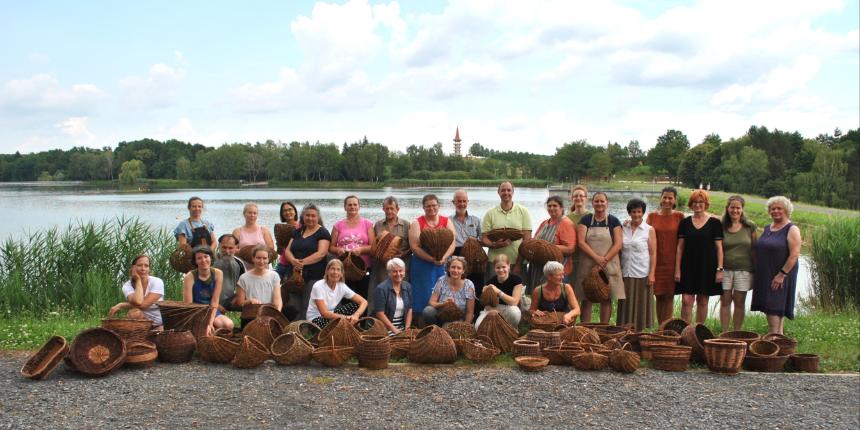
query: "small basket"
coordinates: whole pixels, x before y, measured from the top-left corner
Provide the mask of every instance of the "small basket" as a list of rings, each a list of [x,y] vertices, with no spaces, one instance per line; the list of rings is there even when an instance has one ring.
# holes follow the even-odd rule
[[[665,330],[652,333],[646,333],[640,336],[639,340],[642,358],[650,361],[653,357],[650,349],[657,346],[669,346],[678,345],[680,341],[680,335],[673,331],[669,330]]]
[[[188,273],[196,268],[192,265],[190,258],[192,250],[192,247],[187,244],[179,247],[170,254],[169,259],[169,263],[171,268],[180,273]]]
[[[52,336],[48,341],[25,362],[20,371],[21,375],[28,379],[39,380],[46,378],[69,353],[69,345],[65,338],[61,336]]]
[[[259,341],[249,336],[245,336],[241,345],[234,357],[232,361],[232,365],[237,368],[256,368],[266,361],[270,355],[269,349]]]
[[[763,356],[759,356],[747,355],[744,359],[743,364],[743,368],[750,371],[761,372],[783,372],[785,368],[785,365],[789,358],[787,355]]]
[[[678,345],[657,345],[651,347],[652,361],[652,367],[656,369],[667,371],[683,371],[687,370],[692,352],[692,348],[688,346]]]
[[[287,246],[295,231],[295,226],[288,223],[276,223],[274,226],[274,234],[278,253],[280,254],[283,249]]]
[[[253,320],[258,316],[260,308],[264,305],[260,304],[252,304],[248,303],[242,307],[242,311],[240,317],[243,320]]]
[[[298,320],[292,322],[285,328],[284,332],[287,333],[291,332],[296,333],[303,337],[306,340],[313,344],[317,341],[322,329],[311,321],[305,320]]]
[[[305,364],[311,360],[314,349],[310,343],[300,335],[296,333],[290,332],[278,337],[273,343],[271,349],[272,357],[278,364],[285,365],[292,365]]]
[[[494,346],[490,339],[484,336],[482,336],[472,339],[468,339],[463,343],[462,348],[463,356],[476,363],[481,363],[490,361],[496,357],[500,352],[500,350]]]
[[[454,233],[447,228],[427,228],[420,232],[419,240],[421,247],[435,260],[441,260],[454,240]]]
[[[420,363],[453,363],[457,358],[457,351],[453,340],[445,330],[435,325],[430,325],[421,330],[415,338],[410,347],[408,354],[408,359],[413,362]]]
[[[513,241],[519,240],[523,238],[522,231],[518,229],[505,227],[491,230],[487,233],[487,238],[494,242],[507,239]]]
[[[757,357],[772,356],[776,356],[780,350],[780,347],[775,343],[770,341],[764,340],[757,340],[750,343],[748,347],[749,355]]]
[[[542,350],[543,355],[548,358],[551,365],[569,365],[568,356],[577,353],[584,352],[582,347],[571,345],[561,345],[544,348]]]
[[[529,340],[538,342],[542,350],[549,347],[555,347],[561,345],[560,334],[558,331],[549,332],[541,330],[531,330],[526,334],[526,338]]]
[[[388,336],[388,330],[382,321],[372,317],[362,317],[354,324],[356,328],[361,336]]]
[[[511,354],[514,358],[524,356],[542,356],[541,348],[539,342],[525,339],[519,339],[514,341],[512,347]]]
[[[312,356],[314,360],[328,367],[340,367],[354,354],[354,347],[340,346],[325,346],[323,347],[317,348],[313,351]]]
[[[534,329],[539,329],[547,331],[552,331],[560,325],[564,325],[563,321],[564,312],[553,311],[555,312],[545,312],[541,315],[530,314],[529,325]]]
[[[489,287],[485,286],[482,291],[480,298],[480,302],[482,306],[487,307],[495,307],[499,305],[499,296],[494,288]]]
[[[547,358],[542,356],[521,356],[515,358],[516,363],[519,365],[522,370],[529,372],[535,372],[543,370],[549,363],[551,361]]]
[[[195,338],[191,332],[187,330],[166,330],[159,332],[151,332],[150,339],[156,346],[158,353],[158,359],[163,362],[170,363],[186,363],[190,361],[196,348],[196,342]]]
[[[692,357],[693,360],[701,363],[706,363],[706,360],[704,346],[704,341],[715,338],[712,331],[703,324],[699,323],[686,326],[681,333],[681,344],[692,347],[693,352]]]
[[[627,348],[632,348],[629,343],[625,343],[620,349],[616,349],[611,352],[609,356],[609,366],[614,370],[623,373],[633,373],[639,368],[640,360],[640,355]]]
[[[498,311],[493,310],[486,313],[483,321],[477,330],[477,336],[485,336],[502,352],[509,352],[513,344],[513,341],[517,339],[518,333],[516,329],[504,319]]]
[[[363,335],[360,339],[356,352],[358,359],[359,367],[371,369],[383,369],[387,368],[391,353],[391,345],[388,336],[373,336]]]
[[[604,369],[608,364],[609,360],[607,356],[593,351],[590,349],[580,353],[571,354],[567,357],[572,366],[579,370],[588,371],[595,371]]]
[[[246,325],[243,331],[243,335],[254,338],[267,348],[270,348],[274,340],[283,333],[283,329],[280,324],[276,319],[270,317],[258,316],[258,317]]]
[[[198,338],[197,345],[197,350],[202,360],[214,363],[231,363],[242,343],[241,336],[238,340],[231,336],[225,337],[217,336],[205,336]]]
[[[798,342],[796,340],[784,335],[775,333],[764,335],[762,339],[770,341],[777,344],[780,349],[778,355],[791,355],[795,354]]]
[[[466,259],[468,269],[470,273],[483,273],[488,263],[488,257],[481,244],[475,237],[468,237],[464,242],[459,253]],[[495,306],[499,303],[497,301],[495,305],[488,305],[491,306]]]
[[[124,362],[127,352],[125,343],[119,335],[110,330],[102,328],[92,328],[81,332],[75,338],[72,343],[67,357],[75,370],[88,376],[99,377],[107,375]]]
[[[288,294],[303,294],[305,287],[305,281],[303,277],[303,273],[302,269],[297,268],[293,268],[291,275],[287,278],[284,278],[281,283],[282,295],[285,293]]]
[[[355,282],[362,280],[367,274],[367,267],[365,261],[358,255],[351,252],[347,252],[339,258],[343,262],[344,270],[343,274],[346,281]]]
[[[792,354],[790,357],[791,365],[795,370],[803,372],[817,373],[819,370],[819,356],[814,354]]]
[[[108,329],[114,331],[122,338],[127,341],[132,340],[145,340],[152,326],[152,321],[145,318],[103,318],[101,321],[102,328]]]
[[[599,344],[600,340],[599,335],[593,330],[583,326],[574,326],[561,330],[559,333],[561,342],[566,343],[577,342],[587,344]]]
[[[358,331],[346,318],[339,317],[330,321],[326,326],[318,335],[318,342],[319,346],[344,346],[354,348],[357,346],[360,339],[360,335]]]
[[[610,289],[608,277],[604,271],[599,268],[599,266],[595,266],[593,270],[586,276],[582,283],[584,293],[587,301],[594,303],[602,303],[610,300]]]
[[[678,333],[682,333],[685,328],[690,325],[687,321],[679,318],[672,318],[664,321],[660,324],[658,330],[661,331],[670,330],[674,331]]]
[[[444,301],[437,309],[437,317],[440,321],[447,322],[458,321],[463,320],[465,315],[463,311],[452,301]]]
[[[737,374],[741,367],[747,351],[747,343],[737,340],[715,338],[717,339],[706,339],[704,342],[704,353],[707,365],[710,370],[717,373],[730,374]]]
[[[730,331],[719,334],[719,338],[738,340],[745,341],[748,345],[755,341],[760,339],[760,337],[757,333],[749,331]]]
[[[157,349],[154,343],[147,341],[134,340],[126,342],[127,353],[124,366],[132,368],[143,368],[150,367],[155,360],[157,359],[158,355]]]

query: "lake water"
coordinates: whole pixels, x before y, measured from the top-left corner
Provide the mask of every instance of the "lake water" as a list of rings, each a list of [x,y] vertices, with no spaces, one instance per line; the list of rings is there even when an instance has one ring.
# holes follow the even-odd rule
[[[78,221],[98,221],[120,217],[137,217],[153,225],[172,230],[179,222],[188,216],[186,207],[188,198],[199,195],[205,202],[204,217],[215,224],[217,236],[244,224],[242,213],[243,205],[248,202],[256,202],[260,207],[259,223],[269,227],[279,221],[278,210],[281,202],[290,200],[299,208],[311,202],[319,206],[326,227],[344,217],[343,200],[348,194],[360,197],[362,206],[361,215],[375,222],[385,217],[381,208],[383,198],[393,195],[400,200],[400,217],[411,220],[422,214],[421,198],[430,192],[439,196],[442,215],[451,215],[454,210],[451,201],[454,188],[388,188],[377,190],[327,189],[323,190],[301,189],[238,189],[177,190],[137,193],[87,190],[72,186],[60,187],[46,187],[39,184],[2,184],[0,188],[0,238],[16,237],[55,226],[62,228]],[[544,205],[549,193],[547,189],[517,188],[514,192],[514,201],[525,206],[531,213],[534,227],[548,217]],[[495,188],[466,188],[470,201],[470,213],[482,217],[485,212],[500,202]],[[610,212],[622,220],[626,218],[626,203],[630,198],[639,197],[647,201],[649,210],[657,206],[657,198],[632,193],[610,195]],[[798,290],[801,296],[808,296],[810,280],[808,258],[803,256],[800,263],[799,284]],[[566,195],[565,204],[570,205]]]

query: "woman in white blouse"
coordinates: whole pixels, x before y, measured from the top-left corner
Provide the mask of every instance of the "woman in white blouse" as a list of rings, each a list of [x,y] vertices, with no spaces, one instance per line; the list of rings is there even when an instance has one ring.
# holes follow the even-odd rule
[[[367,307],[367,301],[360,295],[351,290],[344,282],[343,263],[338,259],[333,259],[327,263],[324,278],[318,281],[313,285],[307,310],[307,318],[323,329],[331,320],[342,317],[353,323],[357,322]]]
[[[655,280],[656,252],[656,235],[654,229],[642,220],[646,210],[646,203],[640,199],[631,199],[626,206],[631,221],[622,227],[622,238],[621,267],[626,299],[618,300],[617,325],[628,324],[634,325],[637,333],[654,325],[654,293],[653,288]]]

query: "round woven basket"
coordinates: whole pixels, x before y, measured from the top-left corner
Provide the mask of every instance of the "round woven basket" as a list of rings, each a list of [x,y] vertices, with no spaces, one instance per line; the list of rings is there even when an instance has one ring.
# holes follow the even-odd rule
[[[465,313],[452,301],[444,301],[437,309],[437,318],[441,321],[446,322],[450,322],[463,320]]]
[[[40,349],[30,356],[20,370],[21,375],[28,379],[39,380],[46,378],[69,353],[69,345],[65,338],[61,336],[52,336]]]
[[[448,332],[452,339],[456,340],[459,339],[468,339],[476,337],[477,333],[473,325],[462,321],[455,321],[443,325],[443,329]]]
[[[237,368],[256,368],[266,361],[270,355],[269,349],[263,344],[257,340],[249,336],[245,336],[241,345],[235,355],[232,361],[232,365]]]
[[[454,240],[454,233],[446,228],[428,228],[421,231],[419,238],[420,246],[435,260],[441,260]]]
[[[388,330],[382,321],[372,317],[365,317],[359,319],[355,324],[355,326],[361,336],[388,336]]]
[[[141,368],[150,367],[155,360],[157,359],[158,355],[157,349],[154,343],[147,341],[133,340],[126,342],[127,354],[124,363],[124,367],[137,368]]]
[[[798,371],[804,372],[817,373],[819,370],[819,356],[814,354],[792,354],[790,357],[792,368]]]
[[[780,334],[772,333],[766,335],[762,337],[762,339],[770,341],[778,345],[780,349],[777,355],[791,355],[795,354],[798,342],[795,340],[787,336]]]
[[[287,246],[295,231],[295,227],[287,223],[276,223],[274,226],[274,233],[278,255]]]
[[[741,367],[747,351],[747,344],[743,341],[728,339],[717,339],[706,339],[704,342],[704,351],[705,359],[709,369],[714,372],[726,374],[737,374]]]
[[[522,242],[519,247],[518,252],[520,257],[541,268],[549,261],[555,261],[559,262],[563,261],[563,256],[559,248],[555,245],[543,239],[529,239]]]
[[[151,332],[150,339],[156,346],[158,353],[158,357],[159,361],[170,363],[185,363],[190,361],[196,348],[196,339],[190,331],[186,330],[167,330],[159,332]]]
[[[669,346],[678,345],[680,341],[680,335],[673,331],[667,330],[642,334],[639,338],[641,353],[642,358],[649,360],[653,359],[651,348],[658,346]]]
[[[513,342],[511,354],[514,358],[524,356],[542,356],[541,348],[539,342],[525,339],[518,339]]]
[[[704,340],[713,339],[714,336],[710,329],[703,324],[698,323],[696,324],[686,326],[681,333],[681,344],[692,347],[693,352],[692,357],[693,360],[700,363],[706,363],[706,359],[704,349]]]
[[[270,348],[274,340],[283,333],[283,329],[279,322],[274,318],[262,316],[258,316],[258,317],[246,325],[243,331],[243,335],[254,338],[267,348]]]
[[[767,356],[755,356],[748,354],[744,359],[743,364],[743,368],[749,371],[762,372],[782,372],[785,370],[785,366],[790,356],[783,355]]]
[[[302,269],[297,268],[293,268],[292,272],[290,276],[282,280],[281,284],[282,296],[284,293],[289,294],[303,294],[305,287],[305,281],[303,277],[303,273]]]
[[[241,345],[242,341],[241,334],[238,339],[231,336],[225,337],[217,336],[204,336],[197,339],[197,350],[201,359],[208,362],[217,363],[227,363],[231,362]]]
[[[391,353],[391,346],[389,338],[385,335],[379,336],[367,335],[363,335],[360,339],[356,352],[358,359],[359,367],[371,369],[383,369],[387,368]]]
[[[457,358],[457,351],[453,340],[445,330],[435,325],[430,325],[421,330],[415,338],[410,347],[408,354],[408,359],[413,362],[420,363],[453,363]]]
[[[188,245],[179,247],[170,254],[169,259],[169,263],[171,268],[180,273],[188,273],[194,269],[190,259],[192,248]]]
[[[679,318],[672,318],[664,321],[660,324],[658,329],[659,331],[670,330],[674,331],[678,333],[682,333],[685,328],[690,325],[687,321]]]
[[[482,291],[480,298],[480,302],[482,306],[487,307],[495,307],[499,305],[499,296],[495,289],[485,286]]]
[[[107,375],[124,362],[127,352],[125,343],[119,335],[110,330],[102,328],[92,328],[81,332],[75,338],[72,343],[67,357],[73,365],[73,369],[88,376],[100,377]]]
[[[145,340],[152,326],[152,321],[145,318],[103,318],[101,321],[101,327],[116,332],[119,336],[125,340]]]
[[[367,267],[365,261],[358,255],[351,252],[347,252],[338,258],[343,262],[344,270],[344,277],[346,281],[354,282],[362,280],[367,274]]]
[[[741,340],[747,343],[748,345],[755,341],[760,339],[760,337],[757,333],[749,331],[730,331],[719,334],[719,338]]]
[[[748,349],[748,355],[751,356],[761,357],[766,356],[775,356],[780,352],[780,347],[775,343],[770,341],[764,340],[757,340],[749,344]]]
[[[569,345],[559,345],[550,347],[542,348],[542,354],[549,359],[549,363],[553,365],[569,365],[569,361],[567,357],[576,353],[584,352],[583,348],[579,346]]]
[[[314,349],[312,345],[300,335],[296,333],[290,332],[280,335],[273,343],[271,349],[272,357],[278,364],[285,365],[292,365],[305,364],[311,360]]]
[[[507,228],[502,228],[490,230],[487,234],[488,239],[494,242],[507,239],[513,241],[519,240],[523,238],[521,230],[513,228],[509,228],[505,227]]]
[[[318,342],[319,346],[344,346],[352,348],[357,347],[360,337],[358,330],[345,318],[340,317],[332,320],[325,327],[318,335]]]
[[[550,361],[548,358],[541,356],[521,356],[515,358],[516,363],[519,365],[522,370],[530,372],[536,372],[544,369],[548,365]]]
[[[549,332],[542,330],[536,329],[534,330],[530,330],[526,335],[526,339],[538,342],[541,349],[559,346],[561,343],[560,333],[557,331],[553,331]]]
[[[282,329],[286,327],[290,322],[282,312],[277,309],[274,305],[269,304],[265,304],[260,307],[258,314],[258,317],[268,317],[273,319],[277,321]]]
[[[692,352],[692,348],[688,346],[678,345],[655,345],[650,348],[652,359],[652,368],[668,371],[683,371],[687,370]]]
[[[353,347],[341,346],[326,346],[318,348],[313,351],[312,356],[314,360],[328,367],[338,367],[343,365],[353,354],[355,349]]]
[[[299,334],[301,336],[312,344],[318,343],[318,337],[321,331],[320,327],[308,320],[298,320],[292,322],[286,327],[284,332],[286,333],[290,332]]]
[[[488,262],[488,257],[481,244],[475,237],[468,237],[461,248],[460,253],[466,260],[468,271],[470,272],[482,273],[486,267]]]
[[[605,343],[609,340],[614,339],[619,339],[630,332],[626,327],[614,326],[610,325],[606,326],[597,327],[595,331],[598,335],[600,343]]]
[[[480,336],[475,338],[466,340],[462,346],[462,352],[464,357],[476,363],[480,363],[487,362],[495,358],[501,352],[498,348],[494,346],[490,339],[484,336]]]
[[[601,303],[610,300],[610,289],[608,277],[604,271],[600,270],[599,266],[596,266],[583,281],[582,285],[585,296],[588,301],[594,303]]]
[[[609,360],[607,356],[593,351],[589,348],[583,352],[571,354],[567,356],[570,364],[578,370],[590,371],[603,370],[608,364]]]
[[[487,312],[483,321],[477,330],[477,335],[486,337],[502,352],[510,352],[513,342],[518,336],[518,331],[504,319],[499,312],[494,310]]]
[[[564,312],[554,311],[556,312],[545,312],[541,315],[530,314],[529,326],[534,329],[539,329],[547,331],[552,331],[558,326],[563,324],[563,320]]]
[[[631,350],[632,346],[628,343],[625,343],[620,349],[616,349],[611,352],[609,356],[609,366],[614,370],[623,373],[633,373],[639,368],[640,360],[640,355]]]
[[[400,246],[403,239],[399,236],[386,231],[382,231],[372,246],[371,253],[375,260],[383,265],[384,265],[391,259],[399,255],[400,253]]]
[[[562,330],[559,332],[560,340],[561,342],[568,343],[576,342],[588,344],[599,344],[600,342],[599,335],[594,330],[581,326],[573,326]]]

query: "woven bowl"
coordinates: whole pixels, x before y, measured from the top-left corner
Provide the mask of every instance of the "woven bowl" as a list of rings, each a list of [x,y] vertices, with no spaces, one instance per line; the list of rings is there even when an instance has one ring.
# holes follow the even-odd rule
[[[110,330],[102,328],[93,328],[80,332],[72,342],[68,356],[75,370],[88,376],[99,377],[107,375],[123,363],[127,353],[125,343],[119,335]]]
[[[157,349],[154,343],[147,341],[140,341],[134,340],[126,342],[127,352],[126,358],[124,364],[125,367],[136,368],[141,368],[150,367],[158,357]]]
[[[511,354],[514,358],[524,356],[542,356],[541,348],[539,342],[525,339],[519,339],[514,341],[512,347]]]
[[[814,354],[794,354],[790,356],[792,368],[798,371],[804,372],[817,373],[819,370],[819,356]]]
[[[743,364],[743,368],[750,371],[761,372],[783,372],[789,357],[784,355],[778,356],[757,356],[747,355],[744,359]]]
[[[159,332],[151,332],[150,339],[156,346],[158,353],[158,357],[159,361],[170,363],[185,363],[190,361],[196,348],[196,340],[191,332],[186,330],[182,331],[174,330],[167,330]]]
[[[541,356],[522,356],[520,357],[516,357],[515,360],[522,370],[530,372],[536,372],[544,369],[548,365],[550,360],[548,358]]]
[[[748,347],[748,351],[750,356],[755,356],[759,357],[766,356],[776,356],[780,350],[780,348],[776,343],[765,340],[757,340],[750,343]]]
[[[747,350],[747,344],[742,341],[730,339],[706,339],[704,342],[704,356],[709,369],[713,372],[727,374],[737,374],[742,366]]]
[[[798,342],[796,340],[789,337],[781,334],[772,333],[766,335],[762,337],[763,340],[767,340],[772,342],[778,345],[780,349],[778,355],[791,355],[795,354]]]

